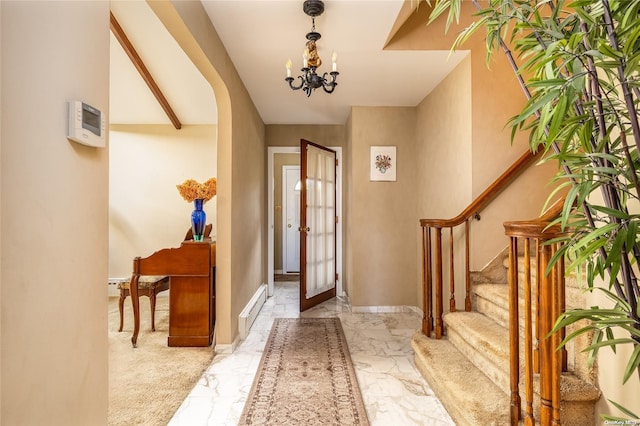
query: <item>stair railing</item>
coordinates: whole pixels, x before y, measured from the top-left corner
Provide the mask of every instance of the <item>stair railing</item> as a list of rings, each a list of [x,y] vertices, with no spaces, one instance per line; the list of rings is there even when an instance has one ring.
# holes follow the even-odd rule
[[[565,309],[565,275],[564,262],[562,256],[548,272],[549,262],[560,247],[559,243],[548,243],[562,234],[558,225],[548,226],[560,213],[565,200],[559,200],[542,216],[536,220],[504,222],[506,234],[510,239],[509,252],[509,325],[510,347],[510,410],[511,424],[516,426],[523,417],[525,425],[536,425],[534,414],[534,373],[539,373],[540,389],[539,425],[560,425],[560,383],[561,373],[567,370],[567,354],[565,349],[555,350],[566,335],[564,329],[550,335],[555,321]],[[520,336],[522,329],[524,340],[524,419],[521,412],[522,404],[519,387],[520,379]],[[522,282],[520,283],[519,242],[523,243],[524,261]],[[521,284],[524,302],[523,323],[521,327],[519,295]],[[536,264],[532,269],[531,262],[531,244],[535,244]],[[535,283],[532,282],[535,274]]]
[[[443,263],[442,230],[448,228],[450,240],[449,247],[449,312],[456,312],[455,283],[454,270],[455,266],[453,229],[464,223],[465,281],[465,311],[471,311],[470,282],[469,242],[470,234],[470,220],[474,218],[479,219],[479,212],[485,207],[537,158],[537,155],[527,151],[515,162],[466,208],[456,217],[449,219],[421,219],[420,224],[422,228],[422,283],[423,310],[422,331],[426,336],[431,336],[432,331],[435,331],[435,338],[440,339],[443,335]]]

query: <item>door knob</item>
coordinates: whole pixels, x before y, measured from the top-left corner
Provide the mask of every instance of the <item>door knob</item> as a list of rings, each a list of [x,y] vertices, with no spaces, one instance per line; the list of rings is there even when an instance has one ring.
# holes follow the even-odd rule
[[[287,227],[290,228],[293,226],[290,224],[288,224]]]

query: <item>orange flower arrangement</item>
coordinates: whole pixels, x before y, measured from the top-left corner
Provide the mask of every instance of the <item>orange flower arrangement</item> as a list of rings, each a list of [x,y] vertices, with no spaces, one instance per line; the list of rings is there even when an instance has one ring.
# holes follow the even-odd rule
[[[203,199],[205,202],[208,201],[216,195],[217,185],[217,179],[214,177],[201,184],[192,179],[185,180],[182,184],[176,185],[180,194],[186,201],[191,202],[197,199]]]

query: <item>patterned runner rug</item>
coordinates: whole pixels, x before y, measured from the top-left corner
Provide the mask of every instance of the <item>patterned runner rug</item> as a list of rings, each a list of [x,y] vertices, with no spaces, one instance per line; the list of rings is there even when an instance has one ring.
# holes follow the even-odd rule
[[[365,425],[369,424],[341,324],[338,318],[283,318],[275,320],[262,357],[259,368],[242,415],[239,425],[320,425]]]

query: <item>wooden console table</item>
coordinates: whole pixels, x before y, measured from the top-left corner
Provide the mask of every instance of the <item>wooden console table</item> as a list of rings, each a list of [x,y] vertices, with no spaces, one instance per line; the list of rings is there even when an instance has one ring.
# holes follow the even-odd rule
[[[215,243],[210,240],[201,242],[184,241],[179,248],[163,249],[145,258],[136,257],[133,262],[133,272],[130,285],[130,291],[134,316],[134,331],[131,339],[133,347],[137,347],[137,339],[140,327],[139,291],[138,284],[141,275],[166,275],[170,276],[169,327],[168,346],[208,346],[212,345],[215,320],[215,269],[216,247]]]

